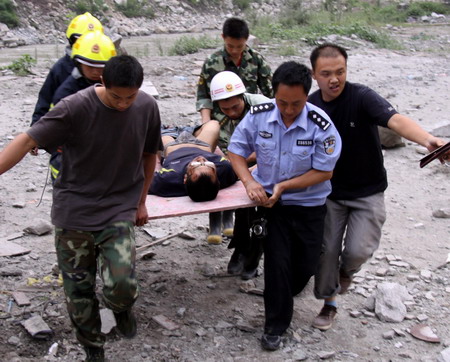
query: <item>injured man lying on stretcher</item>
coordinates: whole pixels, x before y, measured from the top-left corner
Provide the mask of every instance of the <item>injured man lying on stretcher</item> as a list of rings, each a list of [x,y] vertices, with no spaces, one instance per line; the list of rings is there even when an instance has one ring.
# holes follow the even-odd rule
[[[164,149],[161,161],[161,168],[156,171],[149,191],[150,194],[165,197],[184,196],[188,195],[193,201],[209,201],[215,199],[219,190],[235,183],[237,179],[230,163],[224,156],[215,154],[220,127],[217,121],[212,120],[195,129],[191,127],[162,129],[161,133]]]

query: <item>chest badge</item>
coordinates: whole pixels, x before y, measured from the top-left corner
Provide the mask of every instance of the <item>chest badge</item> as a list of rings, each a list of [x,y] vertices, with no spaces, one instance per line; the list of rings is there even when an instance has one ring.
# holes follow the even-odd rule
[[[297,140],[296,143],[297,146],[312,146],[313,144],[313,140]]]
[[[273,137],[272,133],[270,133],[266,131],[259,131],[259,136],[266,139],[271,138]]]

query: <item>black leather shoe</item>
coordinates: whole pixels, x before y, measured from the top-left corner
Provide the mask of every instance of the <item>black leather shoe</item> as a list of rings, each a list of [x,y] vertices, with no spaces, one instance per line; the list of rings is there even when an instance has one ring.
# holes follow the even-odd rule
[[[255,268],[250,270],[246,270],[244,269],[241,274],[241,279],[244,280],[249,280],[253,278],[258,276],[258,269],[257,267]]]
[[[235,249],[232,255],[228,264],[227,269],[228,274],[237,275],[243,272],[244,264],[244,256],[239,252]]]
[[[279,349],[281,342],[281,336],[277,335],[275,335],[263,334],[262,338],[261,339],[261,344],[262,348],[268,351],[274,351],[278,349]]]
[[[121,312],[118,313],[114,312],[115,317],[117,326],[116,326],[119,331],[124,337],[128,338],[132,338],[136,335],[137,331],[137,322],[131,309],[129,309],[129,310]]]
[[[86,357],[85,362],[103,362],[105,361],[104,350],[102,347],[84,347],[85,353],[86,353]]]

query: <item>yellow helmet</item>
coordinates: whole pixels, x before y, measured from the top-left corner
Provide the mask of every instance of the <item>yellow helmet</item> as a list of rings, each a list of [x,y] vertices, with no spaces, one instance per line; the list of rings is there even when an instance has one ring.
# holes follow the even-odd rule
[[[116,55],[115,46],[110,38],[99,31],[91,31],[93,32],[88,32],[79,37],[73,46],[71,57],[78,62],[95,67],[103,67],[106,62],[112,57]]]
[[[89,31],[95,31],[97,30],[103,32],[103,27],[100,21],[95,17],[88,12],[79,15],[72,19],[67,29],[66,34],[67,38],[72,45],[78,37]]]

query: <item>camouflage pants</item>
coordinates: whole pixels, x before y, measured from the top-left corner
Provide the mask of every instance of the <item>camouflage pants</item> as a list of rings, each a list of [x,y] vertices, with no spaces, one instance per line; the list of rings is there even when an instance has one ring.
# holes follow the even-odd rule
[[[103,299],[106,306],[116,312],[120,312],[130,309],[136,300],[139,294],[135,270],[136,257],[134,228],[131,222],[116,222],[99,231],[93,232],[69,230],[56,228],[55,233],[55,242],[59,267],[63,277],[63,283],[69,315],[74,326],[78,340],[83,346],[100,347],[105,343],[105,337],[101,332],[101,322],[99,312],[99,302],[96,297],[95,290],[97,267],[100,276],[103,281]]]

